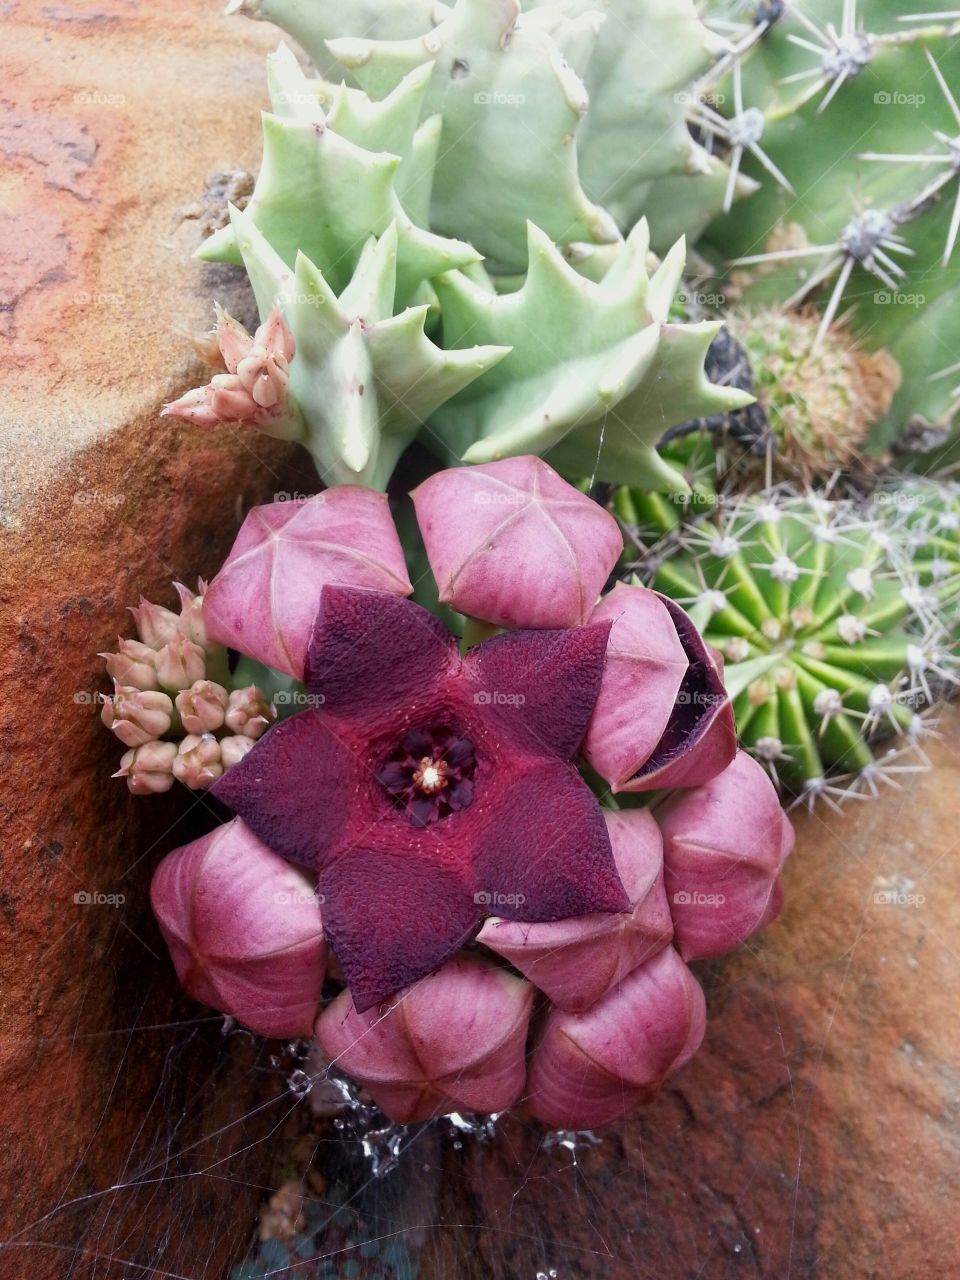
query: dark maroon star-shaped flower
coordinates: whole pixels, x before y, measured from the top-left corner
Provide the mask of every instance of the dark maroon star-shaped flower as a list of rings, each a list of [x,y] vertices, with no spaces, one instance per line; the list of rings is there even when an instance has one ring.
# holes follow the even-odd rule
[[[583,738],[600,686],[610,624],[601,623],[562,630],[516,631],[480,644],[461,659],[456,641],[436,617],[410,601],[378,591],[327,585],[309,648],[306,683],[313,707],[271,728],[241,762],[223,775],[212,791],[274,851],[317,870],[326,932],[360,1012],[435,969],[460,948],[487,914],[527,921],[544,921],[629,908],[599,806],[571,761]]]

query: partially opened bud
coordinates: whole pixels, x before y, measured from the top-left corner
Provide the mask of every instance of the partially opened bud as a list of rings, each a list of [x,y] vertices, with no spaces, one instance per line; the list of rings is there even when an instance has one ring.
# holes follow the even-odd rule
[[[630,912],[593,914],[547,923],[514,922],[495,917],[487,918],[477,940],[502,956],[550,997],[557,1007],[575,1013],[590,1008],[621,980],[670,941],[673,927],[664,887],[662,843],[658,827],[648,810],[603,811],[617,869],[631,904]]]
[[[235,734],[243,735],[254,740],[258,739],[276,718],[276,710],[263,692],[254,684],[244,688],[234,690],[230,693],[225,719],[226,726]]]
[[[104,725],[115,733],[119,740],[129,747],[138,747],[161,737],[169,731],[172,723],[173,703],[165,693],[154,690],[143,690],[130,686],[115,685],[115,693],[103,703],[101,718]]]
[[[150,899],[183,987],[193,998],[231,1016],[256,1033],[268,1036],[310,1035],[324,977],[327,956],[314,880],[266,848],[238,818],[204,837],[171,853],[162,861],[153,878]]]
[[[120,639],[118,643],[118,652],[100,654],[105,660],[107,671],[116,684],[145,690],[157,688],[158,680],[156,666],[156,653],[151,647],[139,641]]]
[[[663,835],[667,896],[673,916],[677,946],[687,960],[721,955],[773,920],[779,912],[781,901],[778,879],[781,867],[793,844],[793,829],[781,809],[775,789],[764,769],[743,750],[727,768],[704,786],[669,797],[655,812]]]
[[[502,626],[520,628],[565,628],[585,623],[624,545],[617,523],[607,511],[567,483],[541,459],[527,455],[483,465],[453,468],[432,475],[411,493],[440,600],[471,617]]]
[[[159,649],[180,633],[180,620],[178,615],[141,597],[139,606],[131,607],[130,611],[134,618],[141,641],[154,650]]]
[[[664,1079],[690,1059],[699,1047],[705,1029],[705,1003],[700,987],[675,950],[668,946],[631,974],[586,1013],[573,1014],[551,1009],[531,1057],[527,1088],[532,1116],[555,1129],[589,1129],[608,1123],[634,1107],[652,1101]]]
[[[199,790],[208,787],[223,774],[223,766],[221,756],[221,745],[211,733],[205,733],[201,735],[191,734],[181,740],[178,752],[172,766],[174,776],[191,789]]]
[[[306,650],[325,584],[372,588],[403,596],[412,593],[401,547],[384,494],[357,486],[338,486],[301,502],[278,502],[254,508],[247,516],[229,555],[204,597],[204,615],[209,636],[296,678],[303,678]]]
[[[700,785],[723,769],[737,751],[732,709],[715,659],[690,620],[674,602],[645,588],[618,584],[592,612],[591,621],[610,621],[611,628],[601,688],[585,739],[584,753],[591,766],[618,792]]]
[[[178,692],[175,702],[184,727],[188,734],[202,734],[215,731],[223,725],[228,704],[229,692],[222,686],[210,680],[198,680],[189,689]]]
[[[177,745],[171,742],[153,741],[126,752],[121,759],[120,769],[112,776],[125,778],[129,789],[133,795],[142,796],[167,792],[174,783],[173,764],[177,755]]]
[[[162,687],[172,692],[190,688],[195,682],[204,678],[206,669],[204,649],[179,633],[156,652],[156,664],[157,680]]]
[[[525,1044],[533,993],[531,985],[486,961],[460,955],[384,1004],[358,1014],[347,989],[321,1013],[315,1033],[326,1056],[364,1085],[380,1108],[398,1123],[412,1123],[459,1109],[487,1112],[500,1111],[513,1104],[524,1090]]]

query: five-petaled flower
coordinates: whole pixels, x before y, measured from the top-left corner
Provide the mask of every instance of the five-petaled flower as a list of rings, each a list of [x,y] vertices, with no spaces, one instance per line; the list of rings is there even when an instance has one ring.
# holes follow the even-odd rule
[[[334,950],[360,1012],[437,968],[471,937],[492,901],[499,915],[537,922],[629,908],[618,872],[599,804],[571,761],[582,740],[600,689],[610,624],[605,622],[561,630],[522,630],[490,639],[461,657],[455,639],[437,618],[414,603],[377,590],[326,585],[307,657],[307,688],[314,705],[273,728],[212,790],[273,851],[317,871],[327,940]]]

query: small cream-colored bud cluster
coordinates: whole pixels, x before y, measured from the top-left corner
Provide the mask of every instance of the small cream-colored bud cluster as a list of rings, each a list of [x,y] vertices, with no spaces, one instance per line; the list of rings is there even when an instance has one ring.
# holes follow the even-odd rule
[[[117,652],[102,655],[114,684],[114,694],[103,703],[101,720],[127,748],[117,774],[136,796],[168,791],[176,778],[192,789],[208,788],[226,769],[239,762],[276,717],[275,707],[256,685],[231,689],[226,650],[206,637],[202,611],[204,583],[196,594],[176,583],[181,605],[179,614],[144,600],[133,610],[139,639],[120,639]]]

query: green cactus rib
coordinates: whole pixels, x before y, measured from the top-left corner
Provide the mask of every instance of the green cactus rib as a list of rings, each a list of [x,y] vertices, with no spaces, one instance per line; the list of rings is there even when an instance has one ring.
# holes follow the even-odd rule
[[[268,60],[268,80],[274,112],[263,114],[264,159],[246,213],[282,260],[292,267],[299,251],[311,259],[336,291],[346,287],[369,235],[381,235],[390,225],[396,225],[398,294],[402,306],[422,283],[448,269],[476,262],[480,256],[472,246],[440,237],[415,224],[400,198],[401,192],[419,213],[428,205],[432,170],[439,134],[439,122],[432,118],[417,126],[430,68],[414,69],[383,102],[374,103],[354,91],[339,93],[328,116],[318,98],[323,89],[304,75],[291,52],[283,46]],[[206,261],[241,261],[232,225],[227,225],[202,244],[197,256]]]
[[[732,698],[741,742],[763,763],[786,791],[812,799],[826,789],[828,776],[839,773],[868,778],[876,768],[872,743],[887,737],[916,730],[918,705],[924,705],[924,672],[936,665],[917,633],[916,601],[903,560],[904,549],[876,515],[859,511],[850,504],[774,491],[737,502],[717,518],[668,537],[649,558],[648,581],[684,606],[725,660],[725,683]]]
[[[530,0],[522,11],[518,0],[458,0],[450,6],[414,1],[403,14],[391,3],[363,3],[341,14],[339,7],[292,0],[247,0],[235,10],[274,21],[303,45],[325,78],[363,87],[377,98],[396,88],[405,75],[428,62],[434,70],[424,109],[443,116],[443,146],[438,155],[431,225],[440,232],[473,242],[502,274],[521,269],[525,254],[525,220],[532,219],[558,243],[614,241],[650,207],[656,206],[653,243],[663,253],[679,234],[697,235],[722,205],[730,171],[694,140],[686,125],[692,85],[721,47],[699,18],[692,0]],[[745,176],[736,183],[739,195],[749,194],[757,184]]]
[[[654,445],[669,427],[687,418],[725,412],[752,400],[742,392],[710,383],[703,373],[704,357],[718,324],[674,325],[666,317],[683,268],[683,244],[677,244],[652,277],[647,269],[648,233],[643,221],[632,231],[599,283],[578,274],[540,228],[528,227],[529,267],[521,289],[506,295],[492,293],[460,272],[450,272],[436,284],[441,302],[444,345],[455,350],[467,341],[511,347],[511,355],[433,416],[430,426],[454,454],[473,464],[529,451],[545,455],[561,472],[683,492],[689,487],[681,474],[658,456]]]
[[[326,484],[359,483],[383,489],[401,453],[437,406],[504,359],[507,348],[479,345],[448,352],[434,345],[424,332],[428,306],[410,307],[395,315],[399,233],[392,224],[379,239],[371,236],[363,247],[355,273],[338,297],[320,269],[303,253],[298,254],[292,271],[258,228],[249,211],[231,210],[231,224],[262,317],[278,304],[295,339],[297,351],[290,367],[290,391],[306,422],[306,443]]]
[[[944,25],[904,27],[901,0],[875,0],[861,9],[859,35],[851,36],[848,48],[859,42],[865,62],[841,81],[802,75],[820,66],[815,37],[801,18],[841,30],[841,0],[807,0],[800,15],[793,5],[743,58],[741,68],[744,109],[758,113],[763,123],[761,149],[790,179],[795,195],[766,180],[759,192],[707,227],[702,247],[723,262],[785,249],[799,252],[740,270],[733,279],[749,306],[778,305],[801,296],[820,272],[823,280],[806,296],[826,311],[842,271],[850,274],[834,305],[869,350],[887,348],[902,369],[902,382],[887,413],[871,428],[870,448],[887,447],[911,421],[949,427],[958,408],[954,381],[936,376],[957,361],[960,330],[960,249],[945,261],[960,189],[960,120],[940,80],[956,94],[960,79],[960,46]],[[880,245],[881,257],[871,259],[857,228],[865,217],[877,228],[885,218],[902,243]],[[761,163],[745,152],[744,169],[757,178],[764,174]],[[818,245],[824,253],[799,254],[800,250]]]
[[[896,533],[906,544],[915,581],[927,594],[919,599],[922,606],[930,608],[946,607],[948,611],[948,626],[952,634],[960,638],[960,503],[960,484],[954,481],[933,479],[925,480],[907,476],[893,476],[877,496],[877,504]]]

